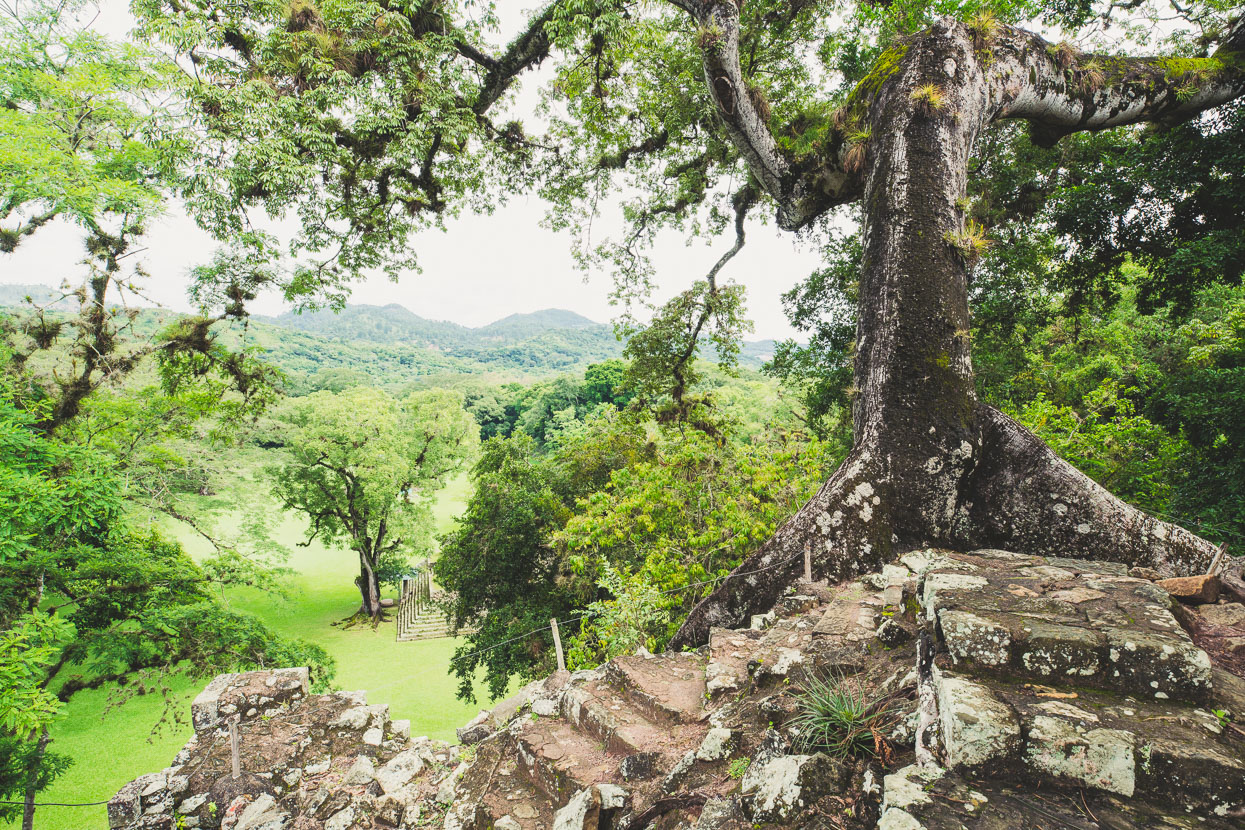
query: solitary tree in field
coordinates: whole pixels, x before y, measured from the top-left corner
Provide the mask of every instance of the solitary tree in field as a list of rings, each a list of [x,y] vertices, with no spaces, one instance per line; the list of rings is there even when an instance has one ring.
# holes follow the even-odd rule
[[[359,387],[337,394],[321,392],[293,401],[281,417],[288,430],[284,441],[289,460],[269,470],[275,492],[285,509],[303,513],[310,521],[306,544],[319,537],[328,542],[345,542],[358,557],[359,574],[355,582],[362,596],[358,616],[380,621],[380,584],[399,577],[412,553],[428,550],[432,539],[431,503],[450,475],[461,468],[478,439],[478,427],[463,408],[461,396],[445,391],[417,393],[400,402],[379,390]]]
[[[967,215],[969,167],[984,132],[1005,121],[1027,122],[1034,140],[1050,144],[1074,132],[1190,118],[1245,94],[1245,27],[1220,0],[1174,7],[1184,31],[1165,39],[1170,56],[1085,52],[1011,25],[1039,16],[1044,6],[1025,2],[846,4],[809,0],[673,0],[656,6],[619,0],[555,0],[541,9],[505,51],[494,54],[482,45],[482,30],[448,2],[297,4],[278,14],[261,7],[194,0],[150,13],[155,33],[194,24],[205,52],[197,88],[210,129],[251,141],[230,159],[242,198],[269,205],[302,204],[307,243],[330,253],[323,269],[352,267],[327,242],[321,215],[342,223],[362,251],[379,256],[406,233],[493,185],[521,188],[538,172],[563,224],[574,220],[576,205],[593,205],[618,177],[644,194],[627,208],[630,230],[620,243],[600,250],[622,271],[628,288],[643,288],[649,275],[640,250],[663,225],[711,232],[734,229],[738,251],[749,211],[771,205],[783,230],[814,231],[837,206],[858,203],[863,245],[854,349],[853,450],[816,496],[780,531],[694,611],[673,646],[703,641],[710,625],[732,624],[769,605],[800,571],[808,548],[816,575],[840,578],[875,568],[900,552],[931,543],[964,550],[986,546],[1114,560],[1177,572],[1201,570],[1214,552],[1210,543],[1123,503],[1056,456],[1026,428],[976,399],[969,338],[969,274],[987,240]],[[546,139],[530,139],[519,123],[495,124],[490,113],[518,75],[552,54],[561,58],[552,92],[566,104]],[[709,334],[735,326],[734,294],[717,286],[718,264],[700,286],[679,299],[688,332]],[[1148,4],[1059,3],[1045,19],[1086,36],[1099,23]],[[676,370],[695,350],[672,353]],[[299,120],[296,128],[279,126],[280,114]],[[256,141],[277,155],[259,155]]]

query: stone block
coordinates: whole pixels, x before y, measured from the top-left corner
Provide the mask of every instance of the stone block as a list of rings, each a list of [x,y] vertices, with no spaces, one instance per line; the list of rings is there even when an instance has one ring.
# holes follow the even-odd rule
[[[952,609],[938,610],[939,632],[954,662],[966,661],[979,666],[994,667],[1005,666],[1010,659],[1012,640],[1007,627],[969,612]]]
[[[1101,728],[1088,729],[1081,725],[1062,718],[1041,715],[1033,718],[1028,724],[1024,753],[1026,763],[1058,782],[1095,788],[1125,796],[1133,796],[1136,780],[1134,754],[1135,742],[1133,734],[1127,731]]]
[[[1161,580],[1156,584],[1165,590],[1172,596],[1184,603],[1193,604],[1213,603],[1218,600],[1221,587],[1219,579],[1216,575],[1203,574],[1205,575],[1179,577]]]
[[[954,769],[978,769],[1009,760],[1019,749],[1021,732],[1018,718],[1012,708],[995,696],[987,686],[934,667],[933,676],[942,736],[948,766]]]
[[[379,784],[383,793],[388,794],[397,791],[422,772],[425,765],[414,750],[406,750],[396,755],[376,772],[374,777]]]
[[[1206,605],[1197,610],[1204,621],[1211,625],[1232,627],[1245,626],[1245,604],[1237,603],[1225,603],[1216,605]]]
[[[821,798],[841,791],[848,773],[842,763],[822,753],[812,755],[783,755],[764,760],[754,759],[742,781],[743,807],[745,813],[754,823],[777,822],[788,822]]]
[[[248,697],[267,698],[270,704],[287,704],[306,697],[309,692],[309,674],[307,666],[218,675],[193,701],[191,707],[192,725],[197,732],[221,726],[226,716],[241,712],[250,711],[253,707],[242,705]]]

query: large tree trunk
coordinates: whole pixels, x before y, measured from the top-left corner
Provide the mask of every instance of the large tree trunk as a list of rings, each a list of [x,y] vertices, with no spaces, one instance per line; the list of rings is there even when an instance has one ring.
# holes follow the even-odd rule
[[[767,609],[802,572],[804,549],[811,550],[814,576],[840,579],[873,570],[902,552],[927,545],[965,550],[988,547],[1146,565],[1171,574],[1202,572],[1216,550],[1210,543],[1121,502],[1060,458],[1024,427],[976,399],[970,356],[967,263],[963,247],[968,162],[980,132],[1001,117],[1049,117],[1059,129],[1107,126],[1131,105],[1126,95],[1099,103],[1080,101],[1083,110],[1073,116],[1055,91],[1058,71],[1040,38],[1012,30],[985,54],[963,25],[945,20],[914,40],[866,106],[870,153],[861,192],[864,254],[859,299],[853,415],[854,447],[847,459],[797,515],[695,608],[669,648],[704,643],[712,626],[734,626]],[[706,70],[725,120],[739,141],[754,142],[746,97],[733,94],[731,49],[706,54]],[[813,213],[812,198],[780,177],[780,220],[799,225]],[[710,6],[711,20],[729,32],[734,20],[728,3]],[[850,202],[859,187],[848,179],[827,177],[838,189],[833,198]],[[752,147],[754,170],[765,150]]]
[[[361,606],[358,612],[358,616],[369,616],[375,625],[379,620],[382,612],[380,604],[380,587],[373,563],[368,555],[364,553],[359,553],[360,573],[356,580],[356,584],[361,593]]]

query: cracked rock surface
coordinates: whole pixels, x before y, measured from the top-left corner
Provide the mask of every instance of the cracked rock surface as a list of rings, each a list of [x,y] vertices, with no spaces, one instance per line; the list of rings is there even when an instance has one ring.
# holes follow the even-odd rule
[[[709,643],[692,653],[623,656],[588,672],[560,673],[530,684],[459,730],[466,749],[416,739],[356,693],[313,696],[284,676],[285,700],[247,704],[273,672],[212,682],[216,714],[166,771],[138,779],[116,796],[114,828],[174,828],[174,810],[190,827],[264,830],[404,828],[538,830],[744,830],[757,827],[993,830],[1007,828],[1241,828],[1245,818],[1245,681],[1208,657],[1187,635],[1180,607],[1152,580],[1114,565],[992,551],[919,550],[861,579],[836,585],[800,582],[745,629],[712,628]],[[882,712],[848,753],[806,739],[797,720],[812,678],[849,691]],[[219,712],[228,705],[270,713],[243,721],[249,778],[232,782]],[[1217,632],[1230,637],[1239,615],[1236,608],[1203,604]]]

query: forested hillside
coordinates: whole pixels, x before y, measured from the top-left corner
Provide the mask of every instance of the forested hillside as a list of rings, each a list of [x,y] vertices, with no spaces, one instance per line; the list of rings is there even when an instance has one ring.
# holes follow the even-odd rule
[[[282,328],[310,333],[345,343],[363,343],[431,350],[459,360],[462,368],[478,363],[489,370],[541,374],[567,370],[620,355],[623,347],[610,326],[596,323],[570,311],[552,309],[526,314],[515,314],[478,328],[470,328],[452,323],[422,319],[399,304],[385,306],[349,305],[339,313],[324,311],[286,315],[262,321]]]
[[[226,346],[256,348],[285,375],[288,388],[295,392],[337,387],[366,379],[367,383],[397,387],[436,375],[488,375],[502,379],[549,376],[622,355],[623,347],[611,326],[600,324],[568,310],[552,309],[526,314],[515,314],[478,328],[421,318],[399,304],[383,306],[347,305],[341,312],[319,311],[270,317],[258,316],[220,327],[219,337]],[[29,310],[24,301],[27,296],[40,304],[60,295],[43,285],[0,285],[0,308],[19,315]],[[133,323],[135,335],[148,337],[181,315],[154,309],[142,309]],[[741,365],[757,369],[773,354],[774,340],[744,342],[740,357]],[[73,307],[73,299],[59,301],[52,311],[65,313]]]

